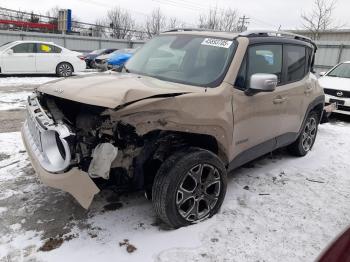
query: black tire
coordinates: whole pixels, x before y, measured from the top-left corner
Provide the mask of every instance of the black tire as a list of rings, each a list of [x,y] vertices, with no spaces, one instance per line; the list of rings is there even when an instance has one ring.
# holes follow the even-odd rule
[[[288,146],[288,149],[291,154],[295,156],[305,156],[312,148],[316,139],[318,129],[319,119],[319,114],[316,112],[312,111],[307,117],[304,124],[302,128],[302,130],[298,138],[295,142]]]
[[[72,75],[73,73],[73,68],[71,64],[66,62],[61,62],[63,63],[58,64],[56,68],[56,74],[60,77],[68,77]]]
[[[92,60],[90,61],[89,62],[89,68],[92,69],[96,67],[94,66],[95,64],[93,60]]]
[[[155,177],[152,189],[152,196],[153,206],[156,213],[165,223],[174,228],[177,228],[199,222],[216,214],[222,205],[226,193],[227,179],[226,168],[220,159],[214,154],[206,150],[192,147],[178,151],[165,160],[160,167]],[[198,182],[197,178],[200,178],[200,182]]]

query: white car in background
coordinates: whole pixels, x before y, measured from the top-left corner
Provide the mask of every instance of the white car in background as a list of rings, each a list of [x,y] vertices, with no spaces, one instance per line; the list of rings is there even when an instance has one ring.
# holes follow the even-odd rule
[[[335,104],[337,108],[332,112],[350,115],[350,61],[347,62],[344,62],[337,65],[327,72],[325,73],[320,73],[321,77],[319,78],[319,82],[324,91],[326,97],[325,98],[326,105]]]
[[[51,42],[31,41],[14,41],[0,46],[0,74],[57,74],[58,76],[65,77],[71,76],[73,72],[77,72],[85,70],[86,66],[84,59],[81,53],[69,50],[63,47],[57,45]]]

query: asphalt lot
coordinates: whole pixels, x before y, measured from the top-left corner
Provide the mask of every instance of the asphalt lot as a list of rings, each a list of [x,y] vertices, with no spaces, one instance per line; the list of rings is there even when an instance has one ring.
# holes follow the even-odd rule
[[[22,144],[19,132],[23,116],[22,102],[17,100],[12,104],[4,103],[12,108],[0,111],[0,261],[62,261],[63,256],[65,261],[241,261],[312,261],[333,238],[350,224],[350,176],[348,172],[350,168],[350,118],[337,115],[329,123],[321,125],[315,147],[309,155],[303,158],[290,157],[284,150],[279,150],[256,160],[230,174],[226,199],[220,212],[211,219],[200,224],[176,230],[169,230],[155,216],[150,202],[140,193],[118,195],[111,189],[104,190],[96,196],[89,210],[82,209],[69,194],[42,185],[35,175]],[[4,94],[30,92],[36,85],[0,87]],[[137,248],[129,254],[128,250],[130,245]]]

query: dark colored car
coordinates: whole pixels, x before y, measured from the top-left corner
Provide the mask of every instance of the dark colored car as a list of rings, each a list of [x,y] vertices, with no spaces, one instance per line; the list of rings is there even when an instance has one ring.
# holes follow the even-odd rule
[[[108,49],[103,49],[95,50],[85,56],[85,61],[88,69],[89,68],[95,68],[94,61],[96,57],[102,55],[109,54],[119,49],[114,48],[110,48]]]
[[[319,262],[350,262],[350,228],[349,228],[344,232],[334,241],[332,243],[323,253],[316,261]]]

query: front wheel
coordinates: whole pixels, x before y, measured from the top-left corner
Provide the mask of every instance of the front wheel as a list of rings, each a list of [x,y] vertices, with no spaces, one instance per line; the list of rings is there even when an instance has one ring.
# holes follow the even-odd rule
[[[319,118],[318,114],[315,112],[311,112],[308,116],[305,122],[301,132],[297,140],[292,144],[288,147],[290,153],[296,156],[305,156],[312,148],[314,144],[318,130]]]
[[[62,63],[61,63],[57,66],[56,71],[57,75],[60,77],[67,77],[71,76],[73,72],[73,68],[71,64],[64,62]]]
[[[158,216],[166,223],[173,228],[177,228],[198,222],[210,217],[217,213],[223,202],[225,196],[227,184],[226,170],[221,160],[214,154],[206,150],[195,148],[188,148],[177,152],[164,161],[156,175],[152,189],[152,196],[154,209]]]

